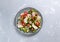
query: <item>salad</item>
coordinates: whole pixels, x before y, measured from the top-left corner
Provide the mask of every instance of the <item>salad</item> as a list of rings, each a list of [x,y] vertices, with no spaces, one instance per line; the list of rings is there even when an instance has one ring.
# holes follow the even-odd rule
[[[41,17],[38,12],[39,11],[37,11],[34,9],[29,9],[31,10],[26,11],[28,10],[23,10],[25,11],[21,13],[17,20],[19,20],[17,22],[17,26],[19,30],[25,33],[34,32],[36,32],[40,27],[41,29]]]

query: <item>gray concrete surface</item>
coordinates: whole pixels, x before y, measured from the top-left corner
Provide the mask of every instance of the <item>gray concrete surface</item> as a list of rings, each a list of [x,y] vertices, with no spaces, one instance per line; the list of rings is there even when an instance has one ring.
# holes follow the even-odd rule
[[[0,0],[0,42],[60,42],[60,0]],[[20,34],[17,32],[13,23],[14,22],[14,18],[16,14],[20,9],[24,8],[25,7],[31,7],[35,8],[40,11],[43,17],[43,26],[40,32],[37,34],[33,36],[27,37],[28,36],[24,36]]]

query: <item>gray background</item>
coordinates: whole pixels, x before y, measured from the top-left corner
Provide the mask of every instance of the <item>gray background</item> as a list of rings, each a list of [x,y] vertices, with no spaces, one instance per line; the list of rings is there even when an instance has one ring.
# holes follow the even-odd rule
[[[0,42],[60,42],[60,0],[0,0]],[[20,9],[24,8],[25,7],[33,7],[40,11],[43,17],[43,26],[40,32],[37,34],[33,36],[28,37],[26,36],[21,35],[18,33],[17,32],[15,29],[15,28],[14,24],[13,26],[14,18],[16,14]]]

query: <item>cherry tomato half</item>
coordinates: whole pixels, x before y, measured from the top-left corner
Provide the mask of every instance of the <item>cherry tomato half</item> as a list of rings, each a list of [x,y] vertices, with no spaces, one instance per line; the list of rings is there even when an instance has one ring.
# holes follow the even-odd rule
[[[40,23],[38,22],[35,23],[36,26],[40,26]]]

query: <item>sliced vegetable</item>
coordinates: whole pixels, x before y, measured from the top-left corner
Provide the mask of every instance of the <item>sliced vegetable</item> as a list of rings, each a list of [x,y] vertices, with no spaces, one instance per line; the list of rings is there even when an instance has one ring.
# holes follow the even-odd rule
[[[32,32],[34,32],[38,31],[34,29],[34,31]]]
[[[28,28],[30,25],[31,24],[27,24]]]
[[[35,16],[36,12],[32,12],[32,16]]]
[[[18,24],[18,28],[23,27],[21,24]]]
[[[34,9],[32,9],[32,12],[38,12]]]
[[[38,27],[41,28],[41,25]]]
[[[38,22],[35,23],[36,26],[40,26],[40,23]]]
[[[29,29],[25,28],[23,28],[24,33],[25,32],[29,32]]]
[[[24,20],[25,23],[29,23],[28,22],[27,20],[28,20],[27,16]]]
[[[29,29],[31,30],[29,31],[32,31],[33,33],[34,29],[33,27]]]
[[[32,24],[31,20],[30,22],[29,20],[29,24]]]
[[[28,12],[26,11],[24,11],[24,13],[27,17]]]
[[[20,23],[24,26],[25,26],[25,22],[23,21]]]
[[[23,31],[23,28],[18,28],[22,31]]]
[[[30,14],[32,14],[32,10],[31,9],[27,12]]]
[[[38,27],[34,25],[34,24],[33,22],[32,26],[34,29],[38,29]]]
[[[27,32],[27,29],[25,28],[23,28],[23,32]]]

